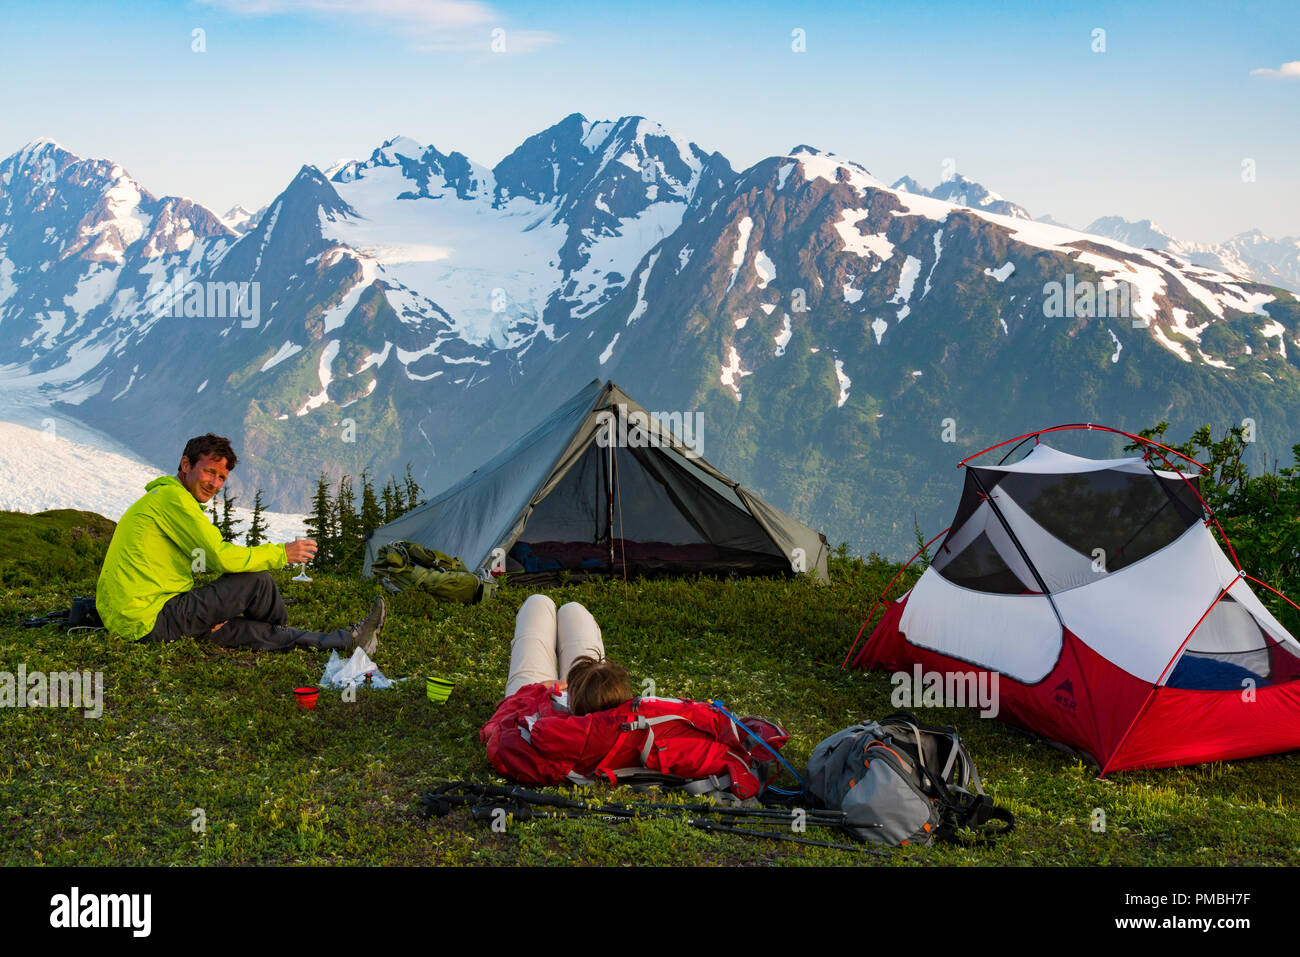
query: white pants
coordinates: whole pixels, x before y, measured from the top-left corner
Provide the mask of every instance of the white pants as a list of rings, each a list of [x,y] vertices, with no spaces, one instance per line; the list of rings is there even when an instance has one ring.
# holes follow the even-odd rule
[[[552,599],[542,594],[534,594],[524,601],[517,614],[515,631],[511,646],[511,662],[506,691],[507,697],[528,684],[566,679],[574,660],[584,655],[600,660],[605,654],[599,626],[592,615],[579,603],[571,602],[557,609]]]

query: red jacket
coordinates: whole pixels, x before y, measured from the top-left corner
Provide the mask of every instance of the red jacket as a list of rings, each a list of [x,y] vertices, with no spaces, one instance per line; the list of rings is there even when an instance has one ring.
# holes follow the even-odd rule
[[[504,775],[529,785],[551,785],[573,780],[572,775],[615,782],[617,770],[643,767],[655,772],[691,780],[729,773],[732,793],[743,799],[757,795],[763,786],[756,764],[774,759],[770,753],[724,715],[705,703],[662,698],[637,698],[613,708],[583,716],[573,716],[558,702],[548,683],[530,684],[504,700],[479,733],[494,767]],[[783,730],[760,719],[745,719],[772,747],[779,750],[788,739]]]

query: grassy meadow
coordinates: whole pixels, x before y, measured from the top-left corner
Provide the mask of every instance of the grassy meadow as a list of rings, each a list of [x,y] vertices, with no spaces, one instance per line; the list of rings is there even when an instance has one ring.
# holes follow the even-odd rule
[[[21,628],[19,620],[66,606],[72,596],[91,594],[112,523],[90,513],[61,511],[32,516],[0,512],[0,671],[102,671],[104,679],[103,715],[94,719],[68,708],[0,708],[0,865],[258,864],[956,865],[1178,865],[1291,864],[1300,856],[1300,754],[1097,778],[1094,769],[998,721],[982,720],[973,711],[926,709],[921,719],[958,726],[994,801],[1015,812],[1017,829],[993,846],[906,847],[859,854],[693,830],[677,820],[610,822],[593,819],[513,822],[500,834],[473,823],[463,811],[443,819],[422,819],[418,799],[436,782],[451,779],[503,782],[487,761],[477,733],[503,693],[514,612],[529,591],[506,585],[491,603],[470,607],[438,604],[417,594],[394,595],[376,661],[387,676],[413,678],[389,690],[361,689],[350,703],[337,691],[322,691],[315,711],[297,709],[291,689],[318,682],[329,653],[298,650],[276,654],[230,651],[186,639],[163,647],[125,642],[103,633]],[[864,616],[897,565],[839,555],[832,560],[829,588],[793,581],[696,579],[570,584],[548,590],[557,603],[580,600],[600,621],[609,655],[665,695],[721,699],[735,713],[769,715],[791,731],[786,757],[799,768],[819,739],[857,720],[892,712],[888,674],[844,672],[838,667]],[[296,626],[328,629],[363,616],[378,585],[318,572],[312,584],[292,583],[293,568],[275,573]],[[425,700],[423,675],[451,676],[457,685],[445,706]],[[833,832],[810,829],[805,837],[840,840]]]

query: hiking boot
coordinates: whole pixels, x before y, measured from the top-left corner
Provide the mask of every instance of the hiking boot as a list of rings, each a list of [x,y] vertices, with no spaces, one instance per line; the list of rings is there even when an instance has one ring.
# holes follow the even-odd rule
[[[379,634],[386,616],[386,606],[383,596],[375,597],[368,615],[365,619],[352,625],[349,630],[351,637],[351,649],[361,648],[367,656],[372,657],[377,649]]]

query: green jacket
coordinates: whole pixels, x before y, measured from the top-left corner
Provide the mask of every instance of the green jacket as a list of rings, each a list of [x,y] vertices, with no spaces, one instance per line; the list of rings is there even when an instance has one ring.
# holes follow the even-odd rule
[[[250,548],[224,542],[198,501],[174,476],[163,476],[146,484],[146,494],[126,509],[114,532],[97,585],[96,609],[109,631],[136,640],[150,633],[163,606],[170,598],[194,588],[194,572],[255,572],[283,567],[288,562],[284,545],[269,543]]]

